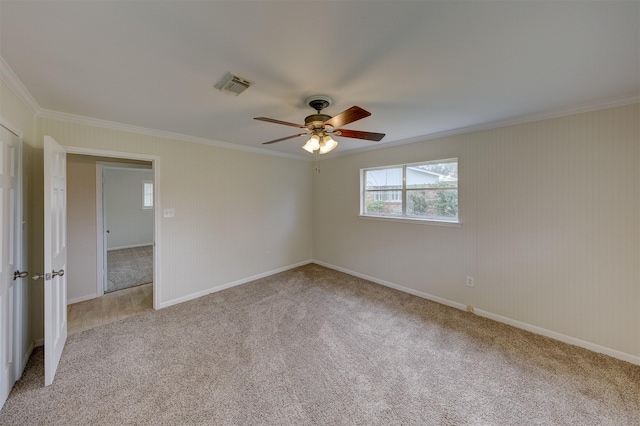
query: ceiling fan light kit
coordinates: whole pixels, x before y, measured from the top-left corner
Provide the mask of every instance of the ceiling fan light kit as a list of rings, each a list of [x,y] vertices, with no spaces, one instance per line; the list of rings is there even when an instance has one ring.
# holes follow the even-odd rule
[[[320,154],[324,154],[329,152],[335,148],[339,144],[333,139],[332,139],[330,135],[325,135],[322,140],[320,145],[319,152]]]
[[[310,138],[305,144],[302,148],[311,153],[313,153],[318,150],[320,154],[324,154],[329,152],[335,148],[338,144],[331,136],[327,134],[323,135],[313,134]]]
[[[314,134],[310,138],[305,144],[302,148],[309,152],[309,153],[313,153],[315,151],[320,149],[320,140],[319,136]]]
[[[341,129],[341,127],[371,115],[369,112],[357,106],[353,106],[334,117],[320,113],[323,109],[333,104],[333,100],[329,96],[323,95],[314,95],[304,101],[318,113],[306,116],[304,125],[300,125],[279,120],[272,119],[264,117],[256,117],[253,119],[305,129],[312,133],[302,133],[262,143],[265,144],[270,144],[302,136],[310,136],[302,148],[311,153],[318,151],[321,154],[325,154],[336,148],[338,144],[330,135],[333,135],[372,141],[380,141],[386,134],[353,130]]]

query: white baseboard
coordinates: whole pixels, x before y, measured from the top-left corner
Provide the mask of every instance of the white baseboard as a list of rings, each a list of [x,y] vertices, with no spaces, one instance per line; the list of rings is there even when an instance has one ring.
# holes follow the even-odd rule
[[[445,305],[462,310],[466,310],[466,305],[455,302],[426,293],[406,287],[402,286],[370,276],[353,271],[317,260],[314,260],[313,263],[335,270],[367,280],[388,287],[423,298]]]
[[[218,286],[198,292],[194,293],[167,301],[159,303],[159,309],[188,301],[213,293],[233,287],[252,281],[282,272],[301,266],[314,262],[311,260],[306,260],[301,262],[300,262],[273,270],[238,280]]]
[[[153,246],[153,245],[152,241],[151,243],[147,243],[130,245],[107,248],[107,251],[117,250],[124,249],[142,247],[149,246]]]
[[[474,314],[506,324],[569,344],[584,348],[595,352],[604,354],[633,364],[640,365],[640,357],[605,347],[589,342],[533,325],[478,309],[474,309]],[[352,275],[366,280],[420,297],[455,308],[466,311],[466,305],[419,291],[382,280],[341,267],[317,260],[311,262],[322,266]]]
[[[34,348],[44,346],[44,337],[42,338],[36,339],[33,344],[34,346]]]
[[[506,317],[502,316],[478,309],[474,309],[475,314],[528,331],[566,343],[587,349],[595,352],[604,354],[633,364],[640,365],[640,357],[629,354],[566,335]]]
[[[17,379],[19,379],[22,375],[29,359],[35,347],[35,342],[32,342],[27,349],[23,355],[20,366],[20,373]]]
[[[67,300],[67,305],[68,305],[88,300],[99,297],[101,296],[96,293],[88,295],[82,296]]]

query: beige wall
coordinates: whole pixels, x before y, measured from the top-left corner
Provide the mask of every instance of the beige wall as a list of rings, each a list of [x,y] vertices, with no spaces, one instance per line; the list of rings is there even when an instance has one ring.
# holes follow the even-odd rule
[[[445,138],[320,161],[321,173],[314,176],[314,259],[417,292],[443,299],[457,306],[473,305],[478,312],[536,330],[580,340],[596,349],[600,348],[640,363],[640,104]],[[359,218],[359,170],[363,168],[448,158],[459,157],[459,201],[461,228],[368,220]],[[465,287],[466,275],[475,276],[475,288]]]
[[[0,81],[0,115],[12,125],[21,131],[24,142],[34,146],[36,138],[36,121],[34,112],[30,111],[25,105],[5,83],[1,78]]]
[[[68,244],[67,255],[68,272],[67,277],[67,301],[78,301],[97,296],[97,248],[96,183],[96,160],[92,157],[69,154],[67,158],[67,237]]]
[[[153,182],[153,170],[137,169],[107,168],[103,169],[103,187],[104,195],[106,228],[110,231],[107,235],[107,249],[109,250],[153,244],[154,232],[154,209],[142,210],[142,184],[146,181]]]
[[[158,291],[161,305],[167,305],[228,284],[312,259],[312,166],[309,162],[208,146],[40,118],[38,122],[38,136],[51,135],[62,145],[158,156],[158,167],[160,178],[156,185],[159,190],[159,209],[175,208],[175,218],[163,218],[159,224],[161,238],[159,246],[161,287]]]

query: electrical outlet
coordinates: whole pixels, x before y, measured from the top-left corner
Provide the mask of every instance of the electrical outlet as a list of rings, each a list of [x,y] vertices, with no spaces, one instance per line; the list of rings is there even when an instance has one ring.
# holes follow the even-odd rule
[[[474,287],[474,278],[470,276],[467,276],[466,279],[466,286],[470,287]]]

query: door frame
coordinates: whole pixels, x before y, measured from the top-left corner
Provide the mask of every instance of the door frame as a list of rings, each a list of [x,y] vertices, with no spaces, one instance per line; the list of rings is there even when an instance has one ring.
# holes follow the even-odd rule
[[[73,146],[64,146],[68,154],[74,154],[99,157],[106,157],[116,159],[124,159],[146,161],[151,162],[154,175],[154,251],[153,258],[154,262],[153,271],[153,309],[159,309],[161,297],[161,231],[160,227],[161,219],[160,197],[161,193],[160,176],[160,157],[155,155],[141,154],[97,149]],[[98,296],[104,294],[102,273],[104,266],[104,259],[101,255],[104,248],[104,239],[101,224],[97,222],[97,273],[96,277],[97,281],[96,288]],[[96,194],[96,208],[103,209],[102,195]],[[99,182],[96,182],[96,191],[98,191]],[[100,168],[98,164],[96,169],[101,168],[105,166],[103,165]],[[98,175],[96,170],[96,180],[98,180]],[[100,215],[100,209],[95,214]],[[100,192],[102,192],[101,183],[100,181]]]
[[[105,214],[104,210],[103,179],[103,167],[102,162],[96,162],[96,232],[97,252],[96,250],[97,260],[97,271],[96,292],[98,298],[104,295],[104,291],[107,272],[106,255],[106,239],[104,238],[105,226],[104,220]]]
[[[106,206],[104,198],[104,173],[105,169],[143,170],[153,170],[153,164],[151,169],[142,165],[125,163],[101,161],[96,161],[96,197],[97,253],[97,282],[96,294],[99,297],[104,295],[107,287],[107,274],[108,270],[107,259],[107,242],[105,237],[106,229]],[[154,203],[153,211],[156,208]]]

